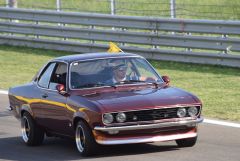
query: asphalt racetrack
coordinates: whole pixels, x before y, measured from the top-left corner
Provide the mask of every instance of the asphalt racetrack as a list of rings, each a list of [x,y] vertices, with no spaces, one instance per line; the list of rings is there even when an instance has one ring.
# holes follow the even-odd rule
[[[65,139],[55,138],[46,138],[42,146],[34,147],[27,147],[21,139],[20,122],[13,117],[6,109],[8,105],[8,100],[7,95],[0,94],[0,160],[17,161],[55,161],[78,160],[89,160],[93,161],[97,160],[108,161],[177,161],[240,161],[240,128],[228,127],[226,126],[203,123],[199,126],[199,135],[197,144],[193,147],[187,148],[178,148],[175,142],[160,142],[148,144],[125,145],[117,146],[109,146],[99,149],[99,154],[93,157],[84,158],[79,155],[75,145],[74,141]]]

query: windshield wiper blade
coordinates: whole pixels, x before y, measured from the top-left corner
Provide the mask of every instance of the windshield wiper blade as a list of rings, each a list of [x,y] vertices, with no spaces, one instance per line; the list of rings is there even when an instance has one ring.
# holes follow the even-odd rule
[[[125,81],[121,81],[114,84],[123,84],[134,83],[138,82],[143,83],[148,83],[146,81],[136,80],[123,80]]]
[[[119,82],[124,84],[138,82],[143,83],[152,84],[157,88],[159,88],[160,84],[160,83],[156,81],[152,82],[143,81],[139,80],[127,80]]]

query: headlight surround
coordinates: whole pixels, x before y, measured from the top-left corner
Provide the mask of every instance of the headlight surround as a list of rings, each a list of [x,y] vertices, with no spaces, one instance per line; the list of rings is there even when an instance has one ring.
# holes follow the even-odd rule
[[[104,114],[103,115],[103,123],[106,124],[111,124],[113,122],[114,118],[112,114],[108,113]]]
[[[122,123],[126,121],[126,114],[122,112],[119,112],[116,116],[116,118],[117,122]]]
[[[181,118],[186,116],[187,112],[187,110],[186,109],[181,107],[182,108],[179,108],[177,112],[177,116]]]
[[[188,112],[189,116],[193,117],[197,115],[198,114],[198,110],[197,107],[193,106],[188,108]]]

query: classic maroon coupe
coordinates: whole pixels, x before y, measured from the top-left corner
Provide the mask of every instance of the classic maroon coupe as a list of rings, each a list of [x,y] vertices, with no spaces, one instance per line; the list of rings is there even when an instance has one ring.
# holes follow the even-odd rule
[[[124,53],[115,54],[105,53],[92,53],[90,54],[84,54],[60,57],[48,62],[33,79],[30,83],[9,89],[10,110],[13,110],[15,117],[21,120],[22,133],[22,137],[25,143],[30,146],[39,145],[43,142],[44,136],[64,136],[75,138],[78,151],[83,155],[89,155],[95,153],[99,144],[104,145],[131,144],[138,143],[148,143],[160,141],[170,141],[175,140],[179,147],[186,147],[193,146],[197,140],[197,124],[203,121],[201,114],[202,103],[196,96],[181,89],[169,86],[170,79],[166,76],[160,77],[148,61],[139,55]]]

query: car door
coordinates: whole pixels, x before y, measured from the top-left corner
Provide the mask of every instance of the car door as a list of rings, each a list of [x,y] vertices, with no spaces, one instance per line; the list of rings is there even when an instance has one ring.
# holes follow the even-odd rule
[[[40,97],[41,101],[39,109],[38,118],[39,123],[43,126],[48,130],[55,133],[59,133],[61,134],[68,135],[71,124],[70,115],[72,111],[69,111],[67,107],[66,106],[67,96],[65,95],[60,94],[56,89],[56,85],[61,84],[63,84],[66,88],[67,72],[67,64],[62,62],[54,62],[49,65],[49,66],[47,70],[40,77],[38,83]]]

